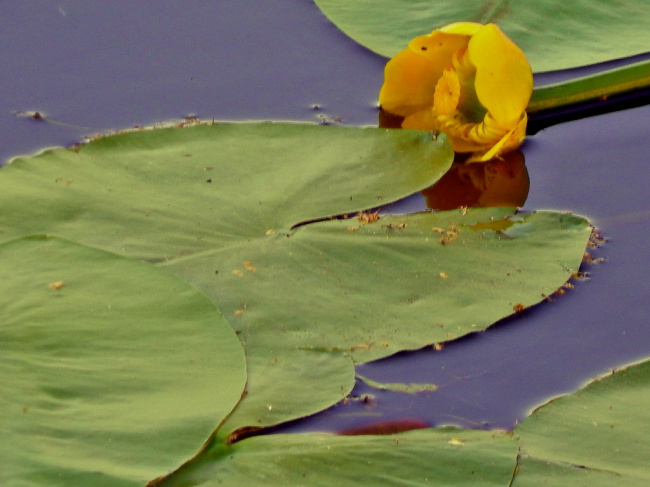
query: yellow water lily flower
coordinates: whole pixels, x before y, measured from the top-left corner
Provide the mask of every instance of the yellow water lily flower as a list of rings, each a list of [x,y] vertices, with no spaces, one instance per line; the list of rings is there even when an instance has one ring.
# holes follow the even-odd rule
[[[406,49],[397,54],[385,67],[385,79],[378,98],[382,109],[403,117],[402,128],[443,131],[449,138],[454,152],[471,153],[469,161],[486,161],[518,148],[525,137],[527,120],[526,109],[532,92],[533,80],[531,68],[522,50],[515,44],[494,24],[481,24],[470,22],[458,22],[446,26],[412,40]]]

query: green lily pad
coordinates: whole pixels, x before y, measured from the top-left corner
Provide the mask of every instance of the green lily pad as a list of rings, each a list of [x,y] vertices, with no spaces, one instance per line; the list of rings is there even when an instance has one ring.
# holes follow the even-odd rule
[[[646,486],[650,484],[650,472],[647,464],[650,455],[650,362],[644,362],[595,381],[576,393],[555,400],[537,410],[514,430],[520,438],[521,446],[518,472],[512,485],[517,487],[545,485],[554,486]]]
[[[51,237],[28,237],[0,244],[0,270],[4,277],[0,285],[0,405],[1,457],[0,484],[10,486],[114,486],[143,485],[147,480],[166,473],[194,454],[239,400],[246,378],[244,353],[232,329],[207,297],[180,279],[143,262]]]
[[[247,356],[247,394],[219,430],[221,439],[318,412],[349,394],[354,382],[353,362],[360,363],[481,330],[522,308],[539,302],[559,288],[578,269],[591,228],[584,219],[561,213],[514,214],[514,208],[455,211],[376,219],[372,212],[354,219],[355,212],[394,200],[429,186],[449,168],[453,156],[444,136],[432,141],[430,133],[420,131],[347,128],[292,124],[219,124],[121,134],[100,139],[73,150],[58,149],[30,158],[19,158],[0,171],[0,237],[11,238],[28,233],[49,233],[152,262],[196,285],[216,303],[237,332]],[[326,221],[331,215],[350,213],[349,219]],[[318,382],[318,387],[308,387],[309,393],[289,393]]]
[[[252,275],[244,264],[246,255],[230,265],[211,257],[212,253],[229,249],[246,254],[246,245],[283,240],[293,225],[306,220],[359,210],[398,199],[436,182],[451,165],[453,154],[444,136],[434,141],[427,132],[348,128],[313,125],[264,123],[260,124],[220,124],[127,133],[99,139],[79,148],[48,150],[34,158],[18,158],[0,171],[2,206],[0,213],[0,238],[9,238],[32,233],[50,233],[159,264],[207,256],[204,269],[212,277],[233,276],[233,270],[245,277]],[[289,347],[254,347],[242,336],[248,359],[248,393],[231,421],[233,428],[266,426],[320,411],[348,395],[354,384],[354,367],[349,357],[324,357]],[[302,394],[295,390],[328,372],[329,376],[317,390]],[[246,306],[245,301],[227,312],[236,325],[235,311]],[[278,375],[268,373],[271,364]]]
[[[650,44],[650,11],[645,0],[616,1],[606,0],[520,0],[516,2],[487,0],[370,0],[362,2],[345,0],[314,0],[323,13],[346,34],[371,50],[387,57],[392,57],[407,46],[409,40],[449,23],[461,21],[490,22],[498,24],[511,39],[523,49],[536,72],[571,68],[647,52]]]
[[[239,485],[272,487],[294,485],[324,486],[393,485],[426,486],[435,485],[475,485],[501,487],[508,485],[513,475],[517,453],[517,442],[505,433],[446,429],[422,429],[393,435],[379,436],[339,436],[328,434],[270,435],[251,438],[231,445],[215,445],[171,475],[150,485],[157,487]]]
[[[275,435],[251,438],[232,445],[215,442],[176,472],[152,485],[167,487],[195,485],[210,486],[227,481],[252,485],[356,485],[368,483],[374,485],[430,485],[432,478],[447,485],[575,486],[646,486],[650,480],[647,464],[650,452],[650,360],[595,380],[581,391],[554,400],[540,407],[510,434],[456,429],[423,429],[384,436],[365,435],[341,438],[323,434]],[[518,460],[513,462],[513,450]]]
[[[291,234],[249,240],[236,248],[217,249],[191,257],[167,261],[162,266],[194,283],[215,299],[222,310],[230,319],[247,349],[298,349],[320,352],[349,354],[357,364],[379,359],[400,351],[417,349],[429,344],[451,340],[472,332],[483,330],[500,319],[540,302],[564,284],[579,267],[590,232],[589,224],[582,218],[562,213],[546,212],[512,215],[513,210],[496,208],[384,217],[370,224],[347,220],[326,221],[300,227]],[[249,262],[255,271],[247,272],[240,262]],[[211,268],[217,265],[226,271],[215,275]]]

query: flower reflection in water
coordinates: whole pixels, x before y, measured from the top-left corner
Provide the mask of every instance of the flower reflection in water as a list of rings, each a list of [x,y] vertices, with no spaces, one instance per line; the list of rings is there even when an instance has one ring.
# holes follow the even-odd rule
[[[530,183],[523,153],[519,151],[513,151],[503,155],[501,159],[496,159],[480,164],[468,164],[462,161],[455,161],[451,168],[436,184],[422,191],[429,208],[437,210],[448,210],[464,207],[488,207],[511,206],[522,207],[528,195]]]

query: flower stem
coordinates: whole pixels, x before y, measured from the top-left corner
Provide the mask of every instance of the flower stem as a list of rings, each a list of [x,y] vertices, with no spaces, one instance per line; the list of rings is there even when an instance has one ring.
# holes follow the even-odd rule
[[[541,87],[534,90],[527,109],[529,120],[527,134],[532,135],[549,126],[586,117],[650,104],[650,59],[636,63],[568,81]]]

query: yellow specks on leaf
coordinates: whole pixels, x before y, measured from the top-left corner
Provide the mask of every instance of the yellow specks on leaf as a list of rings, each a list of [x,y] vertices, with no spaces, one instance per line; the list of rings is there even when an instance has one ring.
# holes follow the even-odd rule
[[[53,283],[49,284],[49,287],[54,290],[59,290],[63,288],[64,286],[64,282],[62,281],[57,281],[55,282],[51,282]]]
[[[439,275],[440,278],[443,279],[447,279],[449,276],[444,272],[440,272]]]
[[[442,236],[439,241],[441,245],[446,245],[452,242],[457,239],[460,234],[460,232],[457,225],[452,224],[445,230]]]
[[[449,440],[448,444],[452,446],[463,446],[464,444],[464,440],[460,438],[453,438]]]
[[[238,277],[239,277],[243,276],[244,272],[242,270],[236,269],[232,271],[232,275]]]
[[[240,310],[235,310],[233,313],[234,316],[238,316],[238,317],[243,315],[244,314],[244,310],[238,309]]]
[[[380,219],[379,214],[378,216],[379,210],[377,210],[373,212],[359,212],[357,215],[357,219],[363,224],[367,224],[372,223]]]

